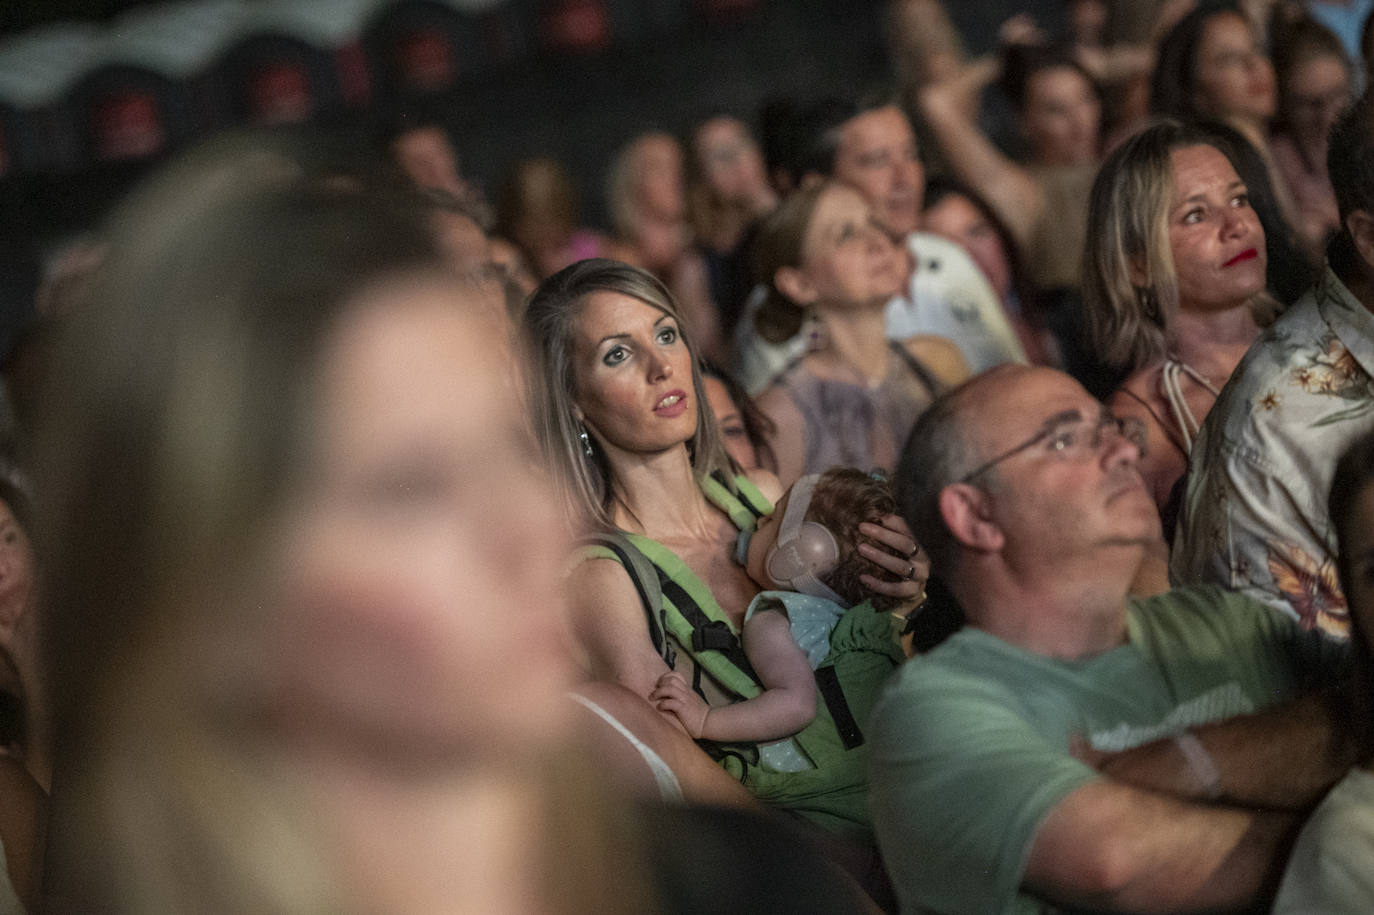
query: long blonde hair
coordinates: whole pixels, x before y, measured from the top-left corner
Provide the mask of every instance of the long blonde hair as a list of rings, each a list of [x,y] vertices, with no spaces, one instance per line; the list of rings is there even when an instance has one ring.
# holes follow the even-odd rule
[[[1161,359],[1168,353],[1170,326],[1179,306],[1177,275],[1169,240],[1168,215],[1174,189],[1172,154],[1174,150],[1201,145],[1215,148],[1230,160],[1228,151],[1209,132],[1166,119],[1145,128],[1122,143],[1104,162],[1092,186],[1082,287],[1090,340],[1096,353],[1111,367],[1131,372]]]
[[[632,297],[674,318],[692,359],[692,390],[699,406],[696,430],[686,444],[696,477],[717,476],[732,490],[738,469],[725,450],[714,415],[707,405],[701,366],[688,329],[666,287],[648,272],[616,261],[591,258],[572,265],[544,280],[528,302],[522,323],[528,373],[528,387],[536,434],[567,515],[577,530],[611,530],[615,483],[609,462],[593,438],[586,437],[576,414],[577,393],[572,355],[575,328],[585,297],[600,290]]]
[[[348,897],[337,848],[303,787],[307,777],[272,723],[267,642],[282,609],[272,599],[281,521],[313,477],[311,443],[321,364],[334,331],[381,283],[441,275],[445,265],[423,216],[403,202],[304,178],[282,158],[234,141],[195,152],[126,202],[109,229],[110,251],[87,299],[74,312],[54,355],[34,457],[40,492],[39,546],[48,571],[44,608],[45,667],[53,698],[57,769],[48,908],[52,911],[348,912],[365,904]],[[583,812],[580,841],[558,841],[558,853],[606,885],[625,862],[599,860],[611,834],[600,804],[578,788],[569,809]],[[591,887],[565,885],[544,891],[579,912],[599,909]],[[552,873],[540,860],[529,865],[532,882]],[[574,760],[559,776],[576,780],[584,766]]]

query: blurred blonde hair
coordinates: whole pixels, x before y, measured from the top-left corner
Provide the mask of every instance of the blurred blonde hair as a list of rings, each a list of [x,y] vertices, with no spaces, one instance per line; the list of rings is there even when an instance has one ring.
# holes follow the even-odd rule
[[[403,202],[309,179],[285,157],[242,139],[213,142],[162,173],[121,208],[109,227],[110,251],[85,300],[73,311],[54,355],[34,457],[40,492],[40,549],[47,565],[44,630],[46,670],[53,698],[57,770],[49,875],[49,911],[327,913],[363,910],[368,902],[347,896],[348,879],[305,788],[305,774],[273,727],[268,643],[280,610],[272,601],[280,522],[312,475],[311,433],[320,362],[338,323],[390,282],[448,275],[424,215]],[[588,913],[603,908],[614,805],[600,803],[574,759],[553,787],[531,760],[530,790],[581,814],[578,831],[548,821],[557,854],[530,863],[529,878],[561,906]],[[635,874],[629,873],[622,911],[634,911]]]

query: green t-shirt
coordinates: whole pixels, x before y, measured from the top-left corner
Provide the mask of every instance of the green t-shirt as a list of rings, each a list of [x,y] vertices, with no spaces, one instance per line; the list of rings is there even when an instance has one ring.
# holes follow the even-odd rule
[[[1310,681],[1330,679],[1344,669],[1345,646],[1299,629],[1289,618],[1237,594],[1210,587],[1176,591],[1133,604],[1128,617],[1128,642],[1087,660],[1063,662],[1025,651],[978,629],[966,627],[930,653],[903,666],[877,704],[870,727],[871,800],[878,840],[904,912],[973,913],[1031,913],[1054,909],[1019,891],[1034,834],[1047,814],[1068,794],[1100,776],[1068,753],[1072,737],[1106,752],[1127,749],[1196,725],[1253,712],[1301,693]]]

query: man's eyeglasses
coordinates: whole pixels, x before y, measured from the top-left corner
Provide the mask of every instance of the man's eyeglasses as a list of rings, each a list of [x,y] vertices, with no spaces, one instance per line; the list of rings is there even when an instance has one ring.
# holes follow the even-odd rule
[[[957,481],[966,484],[1011,457],[1041,445],[1050,453],[1061,458],[1072,460],[1097,453],[1102,446],[1105,435],[1110,431],[1132,442],[1143,457],[1146,449],[1146,426],[1138,417],[1116,417],[1106,412],[1094,417],[1086,417],[1076,410],[1069,410],[1051,417],[1034,436],[981,465]]]

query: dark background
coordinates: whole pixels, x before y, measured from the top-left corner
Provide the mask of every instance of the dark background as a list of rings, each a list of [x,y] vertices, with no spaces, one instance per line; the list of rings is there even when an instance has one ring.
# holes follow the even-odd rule
[[[829,94],[855,94],[884,86],[889,70],[883,34],[883,0],[768,0],[757,13],[727,24],[710,26],[685,21],[676,28],[617,40],[609,49],[589,55],[557,55],[531,48],[521,61],[459,80],[455,89],[425,101],[457,141],[464,175],[492,192],[512,161],[534,155],[554,155],[571,168],[581,195],[585,221],[603,227],[602,183],[606,166],[623,142],[652,127],[678,133],[707,114],[726,111],[753,122],[761,101],[783,94],[803,99]],[[7,351],[14,328],[24,322],[40,262],[64,239],[91,226],[142,175],[159,163],[154,159],[132,164],[92,167],[56,174],[15,176],[0,181],[0,351]],[[1063,15],[1057,0],[971,0],[947,5],[971,52],[991,47],[999,22],[1015,12],[1028,10],[1053,29]],[[126,0],[0,0],[0,34],[60,20],[104,21],[137,3]],[[369,110],[333,120],[356,143],[369,143],[394,106],[380,100]]]

